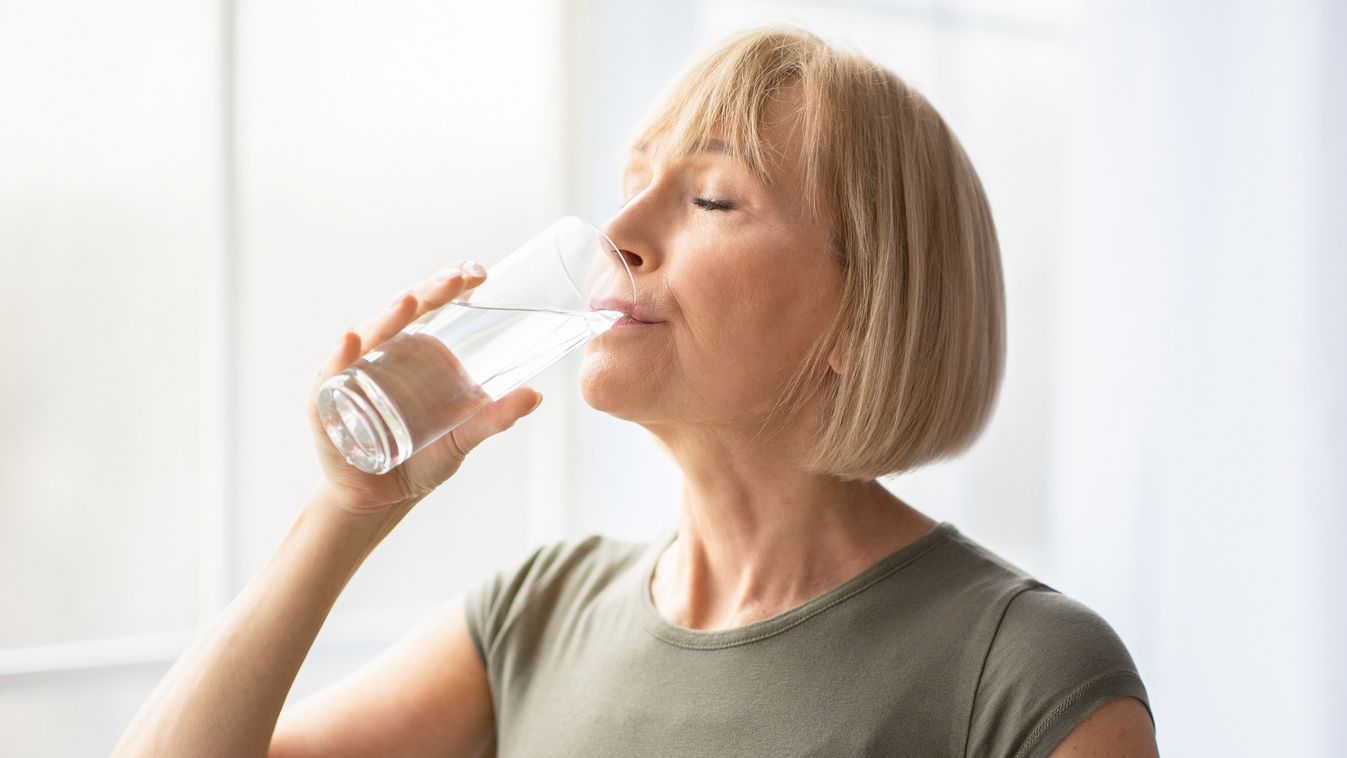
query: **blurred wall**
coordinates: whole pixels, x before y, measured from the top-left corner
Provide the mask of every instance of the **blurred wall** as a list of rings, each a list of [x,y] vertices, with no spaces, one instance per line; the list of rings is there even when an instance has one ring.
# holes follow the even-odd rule
[[[476,257],[489,265],[568,210],[566,172],[570,119],[567,16],[554,0],[468,5],[425,2],[7,2],[0,11],[0,308],[13,369],[0,373],[0,525],[0,755],[106,754],[166,666],[265,560],[319,475],[303,410],[314,371],[341,331],[385,307],[394,295],[453,259]],[[550,403],[510,434],[486,442],[465,469],[418,508],[368,562],[339,602],[295,690],[296,697],[349,670],[467,584],[561,533],[572,454],[565,403]],[[564,397],[566,374],[555,370],[535,383],[550,397]]]

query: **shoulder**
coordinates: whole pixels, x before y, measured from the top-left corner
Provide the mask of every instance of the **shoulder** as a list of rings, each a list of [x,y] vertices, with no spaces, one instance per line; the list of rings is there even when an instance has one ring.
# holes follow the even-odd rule
[[[982,685],[994,685],[1001,679],[1049,681],[1056,677],[1067,680],[1078,674],[1112,671],[1136,674],[1135,666],[1125,645],[1107,621],[1085,604],[1054,589],[964,534],[954,530],[949,541],[955,548],[953,562],[963,564],[967,587],[982,590],[978,598],[995,608],[993,631],[981,677]]]
[[[603,573],[626,563],[641,550],[641,545],[619,541],[596,533],[581,538],[547,542],[537,546],[522,560],[499,567],[491,578],[501,591],[516,595],[522,592],[537,592],[577,578]]]
[[[1149,701],[1134,662],[1122,640],[1103,618],[1080,602],[1041,584],[1019,591],[1006,606],[988,652],[976,689],[970,734],[970,754],[1030,756],[1045,756],[1077,726],[1101,706],[1129,695],[1149,709]]]
[[[1135,674],[1135,667],[1128,651],[1115,631],[1102,617],[1082,603],[1043,584],[1019,593],[1008,603],[989,655],[986,675],[1036,675],[1044,677],[1060,676],[1069,678],[1071,674],[1093,672]]]
[[[520,618],[530,613],[551,612],[562,606],[579,602],[609,586],[614,578],[630,568],[645,550],[646,546],[594,534],[582,538],[553,541],[538,545],[523,558],[500,567],[465,593],[465,615],[471,638],[484,662],[494,643]]]

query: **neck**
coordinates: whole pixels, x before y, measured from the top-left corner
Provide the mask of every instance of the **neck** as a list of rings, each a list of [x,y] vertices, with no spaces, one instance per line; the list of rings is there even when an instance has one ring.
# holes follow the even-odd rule
[[[685,474],[677,539],[658,560],[651,586],[652,600],[669,622],[696,630],[732,628],[775,616],[841,584],[931,529],[935,522],[906,505],[875,481],[853,482],[795,470],[758,452],[739,456],[723,449],[693,456],[669,446]]]

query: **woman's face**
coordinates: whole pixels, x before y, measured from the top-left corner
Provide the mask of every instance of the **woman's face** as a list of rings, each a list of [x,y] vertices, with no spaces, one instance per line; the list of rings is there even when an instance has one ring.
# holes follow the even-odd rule
[[[604,229],[626,257],[636,285],[638,314],[659,323],[614,328],[587,343],[581,378],[583,396],[593,408],[645,425],[686,424],[751,428],[765,416],[778,392],[838,307],[842,272],[828,259],[828,227],[804,216],[799,194],[793,119],[773,119],[771,109],[764,131],[771,148],[786,156],[771,190],[717,140],[683,160],[667,154],[659,140],[638,147],[630,156],[621,177],[625,203]]]

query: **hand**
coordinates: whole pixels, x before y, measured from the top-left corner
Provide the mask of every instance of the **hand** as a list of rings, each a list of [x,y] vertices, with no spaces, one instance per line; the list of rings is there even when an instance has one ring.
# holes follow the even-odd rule
[[[377,511],[423,498],[455,473],[468,453],[488,437],[511,427],[520,418],[533,411],[541,403],[542,394],[530,387],[519,387],[497,400],[387,473],[379,475],[368,474],[350,465],[332,443],[321,423],[317,409],[318,390],[327,379],[341,372],[363,355],[394,336],[416,319],[454,299],[467,300],[462,295],[481,284],[486,276],[459,269],[461,262],[447,267],[435,278],[425,281],[405,293],[386,310],[370,319],[356,331],[344,332],[335,351],[319,369],[307,400],[307,411],[324,477],[323,486],[349,509],[364,512]]]

